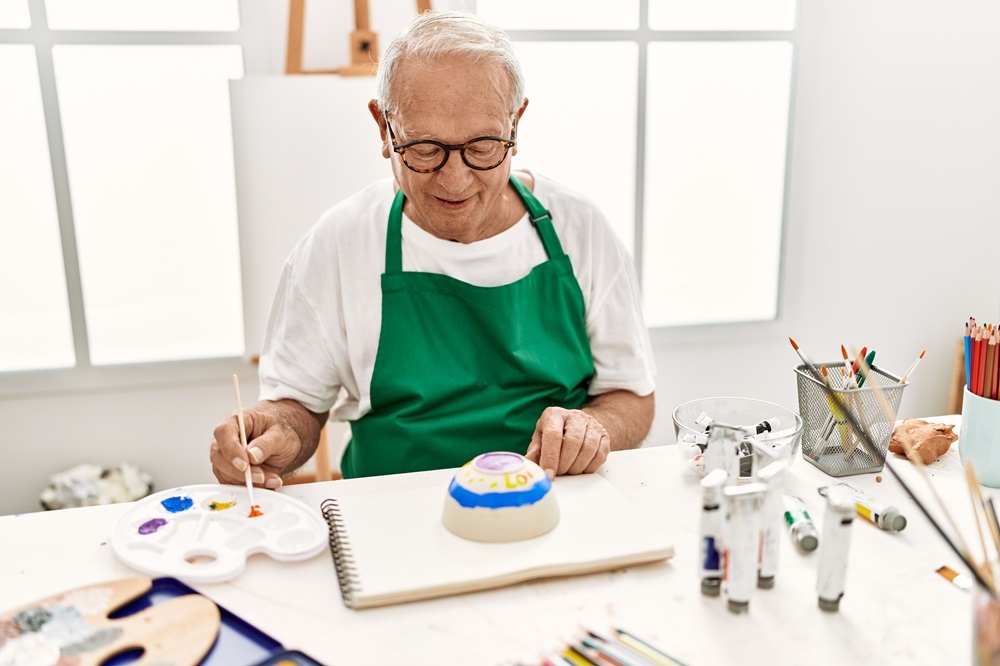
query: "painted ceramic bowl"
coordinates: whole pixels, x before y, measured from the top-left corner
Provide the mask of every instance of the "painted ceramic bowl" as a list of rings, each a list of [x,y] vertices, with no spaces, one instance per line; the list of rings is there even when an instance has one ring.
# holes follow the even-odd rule
[[[445,527],[455,535],[470,540],[484,542],[503,542],[529,539],[547,533],[555,527],[559,520],[559,507],[550,481],[544,471],[536,464],[515,453],[507,452],[492,452],[479,455],[458,470],[450,483],[445,500],[442,519]]]

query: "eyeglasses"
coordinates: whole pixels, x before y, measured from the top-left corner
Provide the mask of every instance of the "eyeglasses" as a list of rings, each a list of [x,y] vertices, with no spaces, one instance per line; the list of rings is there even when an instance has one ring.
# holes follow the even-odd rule
[[[403,162],[410,170],[420,173],[432,173],[444,167],[452,151],[459,151],[463,162],[472,169],[484,171],[494,169],[504,162],[510,148],[516,146],[516,118],[512,127],[510,139],[492,136],[477,137],[462,144],[451,145],[431,140],[419,140],[398,144],[386,112],[384,113],[394,152],[400,155]]]

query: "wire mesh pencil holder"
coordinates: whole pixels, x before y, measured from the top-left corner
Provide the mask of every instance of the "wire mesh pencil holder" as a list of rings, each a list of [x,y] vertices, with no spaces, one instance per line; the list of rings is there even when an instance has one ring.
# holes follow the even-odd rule
[[[829,389],[812,375],[804,364],[796,367],[799,408],[804,424],[801,445],[802,457],[830,476],[837,477],[877,472],[883,469],[890,439],[893,431],[905,384],[900,384],[900,378],[872,365],[862,387],[849,389]],[[848,410],[875,446],[874,450],[865,443],[862,434],[841,409],[841,405]],[[839,368],[844,364],[841,360],[823,364],[830,368]],[[839,371],[835,381],[840,379]]]

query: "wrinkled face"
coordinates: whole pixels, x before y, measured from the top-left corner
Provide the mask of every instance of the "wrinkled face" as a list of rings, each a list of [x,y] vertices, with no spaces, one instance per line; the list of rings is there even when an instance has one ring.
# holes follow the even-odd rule
[[[513,118],[508,109],[509,80],[499,65],[474,65],[462,60],[448,58],[426,63],[401,62],[392,89],[399,108],[389,110],[389,119],[398,145],[425,138],[454,146],[482,136],[511,137]],[[474,170],[465,164],[458,151],[451,152],[444,167],[432,173],[418,173],[410,170],[391,149],[392,145],[381,112],[369,106],[382,131],[383,154],[391,159],[394,175],[407,198],[405,213],[425,230],[440,238],[468,243],[494,235],[503,229],[509,215],[512,195],[507,189],[511,157],[517,149],[512,148],[501,165],[488,171]]]

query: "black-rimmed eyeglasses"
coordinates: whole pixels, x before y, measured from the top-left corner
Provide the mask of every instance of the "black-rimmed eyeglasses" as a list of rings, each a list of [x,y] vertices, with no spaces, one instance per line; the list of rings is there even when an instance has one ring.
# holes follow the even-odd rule
[[[471,169],[484,171],[494,169],[504,162],[510,148],[516,146],[516,119],[509,139],[493,136],[478,137],[461,144],[450,145],[431,140],[419,140],[398,144],[386,112],[384,113],[394,152],[399,154],[404,164],[411,170],[418,173],[432,173],[444,167],[452,151],[459,151],[463,161]]]

